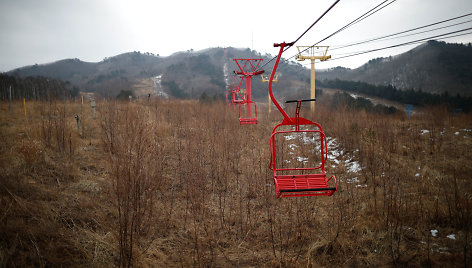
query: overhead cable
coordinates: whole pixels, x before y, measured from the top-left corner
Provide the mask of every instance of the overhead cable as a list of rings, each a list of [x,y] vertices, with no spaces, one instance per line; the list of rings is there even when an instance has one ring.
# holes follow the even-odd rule
[[[327,14],[340,0],[336,0],[319,18],[302,33],[292,44],[293,45],[301,39],[307,32]],[[263,65],[260,67],[262,68],[268,64],[276,58],[278,57],[276,56],[274,56],[274,57]],[[289,45],[288,47],[284,49],[284,52],[291,47]]]
[[[371,9],[352,21],[339,29],[323,39],[319,41],[313,45],[304,49],[304,50],[300,51],[300,53],[302,53],[307,50],[326,40],[344,30],[361,21],[381,10],[396,1],[397,0],[384,0],[383,2]],[[296,54],[291,57],[285,60],[287,61],[295,57],[298,54]],[[391,1],[389,3],[385,3],[389,1]]]
[[[467,31],[472,30],[472,27],[468,28],[467,28],[456,31],[451,32],[434,36],[429,37],[415,40],[413,41],[406,42],[399,44],[384,47],[360,52],[356,52],[352,53],[349,55],[330,59],[329,61],[345,58],[351,57],[364,54],[378,51],[408,45],[420,43],[422,43],[426,41],[430,41],[439,38],[437,37],[442,37],[441,39],[449,38],[454,37],[466,35],[472,33],[472,32],[459,34],[458,35],[453,35],[454,34],[455,34]],[[448,36],[452,35],[454,36]]]
[[[447,22],[472,15],[472,13],[469,13],[464,15],[445,20],[422,26],[392,34],[387,35],[358,42],[334,48],[330,50],[334,50],[343,48],[371,42],[391,37],[410,32],[429,27]],[[446,28],[466,23],[472,21],[470,20],[468,21],[462,22],[450,25],[437,28],[409,35],[405,35],[408,36],[414,35],[418,34]]]

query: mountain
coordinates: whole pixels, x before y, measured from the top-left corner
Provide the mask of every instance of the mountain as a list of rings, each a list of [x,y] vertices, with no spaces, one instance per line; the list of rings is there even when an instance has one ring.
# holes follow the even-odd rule
[[[253,50],[228,47],[226,48],[217,47],[198,51],[190,50],[163,57],[149,53],[131,52],[107,58],[99,62],[84,62],[78,59],[67,59],[47,64],[27,66],[10,71],[8,74],[19,77],[38,76],[49,77],[62,80],[84,92],[95,92],[107,97],[116,97],[121,91],[132,90],[136,96],[146,96],[150,93],[181,98],[198,98],[205,93],[207,96],[222,95],[226,92],[226,86],[232,83],[233,71],[238,69],[232,58],[260,58],[264,60],[261,64],[267,73],[271,71],[274,62],[264,65],[274,57],[269,54],[263,55]],[[389,86],[402,90],[418,90],[429,93],[447,93],[451,96],[472,96],[472,45],[451,44],[434,41],[430,41],[407,52],[393,57],[373,59],[359,68],[351,69],[340,67],[317,71],[317,79],[328,81],[337,79],[351,81],[359,81],[380,86]],[[309,97],[309,71],[296,61],[281,61],[279,68],[279,82],[274,85],[275,95],[287,99]],[[253,79],[252,86],[253,98],[261,100],[267,96],[267,84],[261,82],[261,79]]]
[[[332,80],[336,79],[343,80],[360,81],[376,85],[391,86],[400,89],[407,89],[420,90],[424,92],[439,94],[446,92],[452,95],[472,96],[472,48],[470,42],[468,45],[456,44],[434,41],[430,41],[405,53],[392,57],[372,59],[367,63],[356,69],[350,69],[339,67],[317,72],[317,79],[323,79]]]
[[[84,62],[78,59],[67,59],[47,64],[27,66],[10,71],[9,75],[20,77],[38,76],[49,77],[69,82],[73,86],[78,87],[81,91],[98,93],[104,96],[115,97],[122,91],[132,89],[139,92],[135,95],[146,95],[152,92],[182,98],[198,98],[204,93],[208,95],[223,95],[226,91],[226,85],[232,83],[233,71],[238,69],[237,65],[233,62],[232,58],[260,58],[264,59],[260,66],[274,57],[268,54],[264,55],[254,51],[229,47],[227,48],[211,48],[199,51],[190,50],[176,53],[166,57],[148,53],[130,52],[107,58],[99,62]],[[309,76],[307,70],[297,63],[282,63],[280,69],[286,80],[280,83],[281,87],[293,92],[306,87],[306,80]],[[252,83],[253,95],[255,99],[267,95],[267,84],[262,83],[258,76]]]

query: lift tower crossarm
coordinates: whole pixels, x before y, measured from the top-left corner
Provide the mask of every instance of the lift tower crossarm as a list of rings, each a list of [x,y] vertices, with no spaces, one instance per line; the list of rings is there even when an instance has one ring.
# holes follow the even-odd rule
[[[325,61],[331,58],[331,56],[326,54],[329,48],[329,46],[297,46],[298,52],[298,56],[297,54],[295,58],[300,61],[304,61],[306,59],[318,59],[322,61]],[[315,49],[325,49],[323,53],[318,53]]]

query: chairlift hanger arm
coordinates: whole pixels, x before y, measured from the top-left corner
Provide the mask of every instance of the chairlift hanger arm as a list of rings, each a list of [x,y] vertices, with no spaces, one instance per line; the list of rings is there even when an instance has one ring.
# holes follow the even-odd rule
[[[294,123],[293,121],[287,114],[283,109],[275,98],[273,94],[272,85],[274,78],[276,72],[283,52],[285,48],[285,47],[289,47],[293,45],[294,43],[295,42],[290,43],[286,43],[284,42],[282,43],[276,43],[275,42],[274,47],[280,47],[278,55],[276,59],[276,61],[272,70],[271,76],[270,76],[268,85],[270,98],[274,104],[281,113],[283,116],[285,121],[289,122]]]

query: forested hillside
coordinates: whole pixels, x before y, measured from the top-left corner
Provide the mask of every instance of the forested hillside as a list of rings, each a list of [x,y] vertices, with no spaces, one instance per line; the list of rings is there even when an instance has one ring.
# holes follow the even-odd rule
[[[337,80],[329,80],[317,81],[317,86],[327,88],[338,89],[352,93],[359,93],[374,97],[376,97],[405,104],[411,104],[421,106],[446,105],[451,110],[456,110],[469,111],[472,107],[472,97],[467,97],[458,95],[452,96],[447,92],[440,94],[433,94],[419,90],[418,92],[411,89],[407,90],[400,90],[390,85],[386,86],[379,85],[377,86],[362,82],[356,81],[350,81],[335,79]]]
[[[23,78],[11,76],[0,72],[0,100],[9,100],[10,96],[12,100],[20,100],[24,98],[31,100],[42,100],[44,101],[52,99],[68,99],[76,97],[79,92],[79,88],[71,86],[71,84],[60,80],[43,77],[29,77]]]
[[[430,41],[400,55],[373,59],[360,67],[355,69],[349,69],[340,67],[318,72],[316,77],[321,80],[326,79],[332,80],[336,79],[366,82],[370,84],[387,86],[390,85],[401,90],[414,90],[438,94],[442,94],[446,92],[450,95],[472,96],[472,45],[454,44],[435,41]]]

